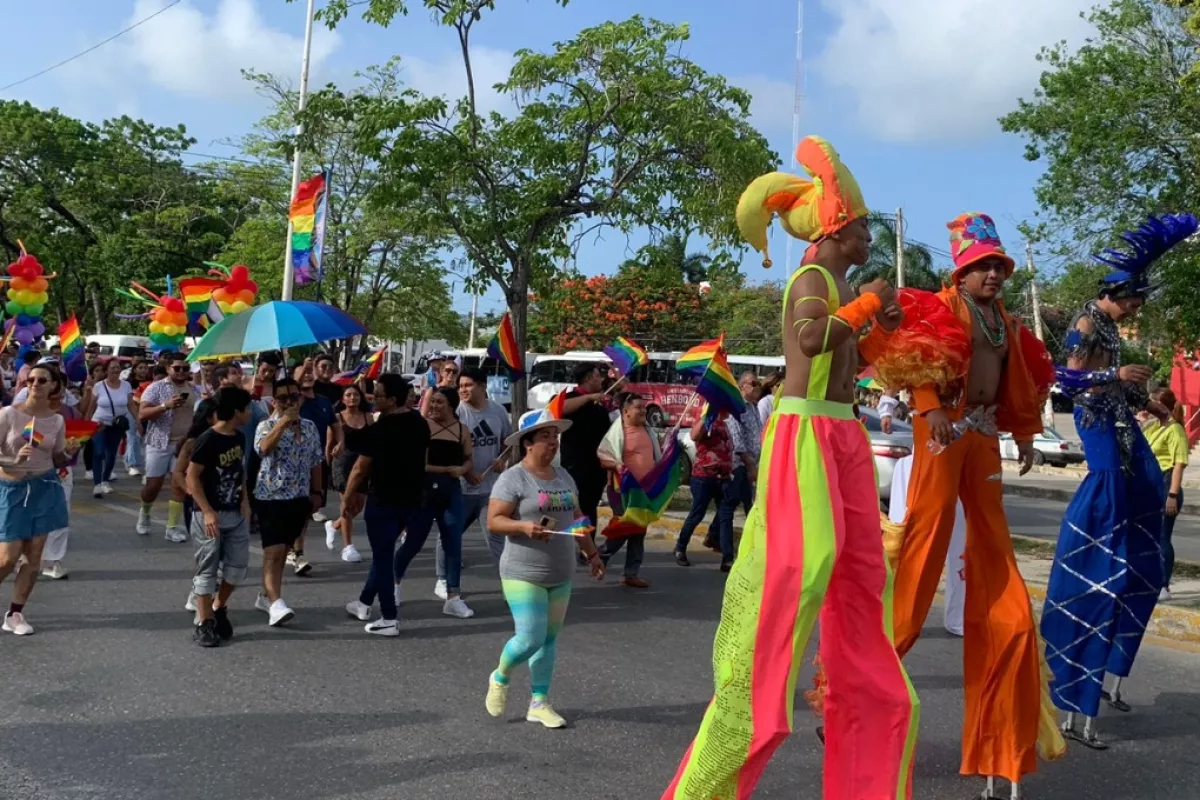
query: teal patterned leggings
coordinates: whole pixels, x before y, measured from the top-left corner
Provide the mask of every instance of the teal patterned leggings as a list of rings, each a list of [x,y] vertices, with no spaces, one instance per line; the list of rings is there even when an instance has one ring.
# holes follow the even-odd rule
[[[515,634],[504,646],[494,678],[500,685],[508,685],[512,670],[524,662],[529,662],[532,694],[534,701],[544,701],[547,697],[555,665],[557,637],[563,626],[571,590],[570,581],[550,588],[520,580],[503,579],[501,585],[515,623]]]

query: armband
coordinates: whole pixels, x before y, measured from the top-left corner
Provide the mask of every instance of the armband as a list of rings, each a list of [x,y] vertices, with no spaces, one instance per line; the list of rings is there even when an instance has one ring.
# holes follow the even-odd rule
[[[1068,396],[1073,396],[1097,387],[1115,384],[1119,379],[1118,370],[1114,367],[1103,370],[1081,370],[1062,367],[1056,367],[1056,380]]]
[[[878,295],[872,292],[867,292],[862,294],[854,300],[847,303],[840,307],[834,315],[834,317],[849,325],[854,330],[858,330],[864,327],[873,315],[882,309],[882,302]]]

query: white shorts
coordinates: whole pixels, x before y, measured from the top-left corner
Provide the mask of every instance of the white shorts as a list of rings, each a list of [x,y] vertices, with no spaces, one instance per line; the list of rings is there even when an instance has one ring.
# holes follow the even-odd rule
[[[163,478],[170,474],[175,465],[176,459],[174,448],[168,449],[146,448],[145,455],[145,474],[148,479]]]

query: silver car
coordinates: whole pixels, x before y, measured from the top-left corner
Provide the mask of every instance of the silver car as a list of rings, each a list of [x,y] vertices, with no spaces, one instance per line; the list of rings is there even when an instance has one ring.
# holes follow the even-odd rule
[[[881,501],[888,502],[890,498],[893,472],[897,461],[912,454],[913,450],[913,432],[910,425],[893,420],[891,434],[883,432],[879,415],[876,409],[860,407],[860,418],[869,435],[871,447],[875,462],[878,481],[878,491]]]

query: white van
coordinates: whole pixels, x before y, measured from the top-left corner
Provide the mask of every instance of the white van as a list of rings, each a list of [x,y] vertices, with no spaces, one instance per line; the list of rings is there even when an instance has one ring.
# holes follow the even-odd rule
[[[86,344],[99,344],[101,356],[117,356],[123,358],[145,357],[149,351],[151,344],[149,337],[140,336],[96,334],[84,337]]]

